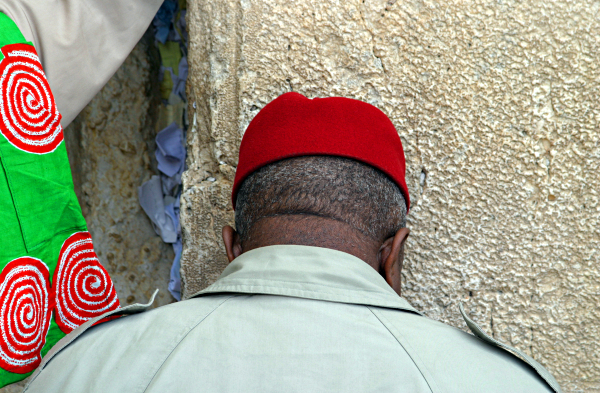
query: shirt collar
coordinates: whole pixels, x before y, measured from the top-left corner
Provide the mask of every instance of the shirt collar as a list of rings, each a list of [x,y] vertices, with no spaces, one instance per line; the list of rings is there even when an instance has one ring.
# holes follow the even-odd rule
[[[343,252],[326,248],[292,245],[278,245],[258,248],[242,254],[229,264],[215,283],[191,297],[225,292],[230,293],[263,294],[287,296],[344,303],[377,306],[413,312],[422,315],[404,299],[397,295],[378,272],[359,258]]]

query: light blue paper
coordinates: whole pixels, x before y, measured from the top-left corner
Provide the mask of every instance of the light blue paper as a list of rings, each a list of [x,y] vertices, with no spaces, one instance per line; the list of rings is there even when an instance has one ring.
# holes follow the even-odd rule
[[[182,252],[182,242],[180,237],[175,244],[173,242],[173,248],[175,253],[175,257],[170,271],[170,280],[168,285],[168,289],[172,296],[179,301],[181,300],[181,286],[180,263]]]
[[[172,177],[182,172],[186,154],[183,142],[183,132],[174,122],[159,132],[156,138],[157,149],[155,155],[158,162],[158,169],[168,177]]]
[[[165,208],[160,177],[156,175],[144,183],[138,189],[138,196],[141,207],[150,219],[157,234],[161,236],[162,240],[166,243],[176,243],[178,235],[177,227],[179,220],[176,222],[166,213]]]

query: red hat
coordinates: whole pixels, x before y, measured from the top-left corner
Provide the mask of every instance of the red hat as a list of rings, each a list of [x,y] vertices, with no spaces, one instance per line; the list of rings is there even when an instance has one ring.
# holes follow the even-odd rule
[[[232,191],[232,200],[234,208],[238,190],[245,179],[255,171],[268,164],[288,158],[301,156],[324,155],[346,157],[371,165],[388,175],[399,187],[406,201],[407,210],[410,206],[409,195],[405,180],[405,158],[400,138],[393,124],[383,112],[374,106],[361,101],[342,97],[320,98],[309,99],[299,93],[291,92],[280,96],[265,106],[254,118],[249,125],[242,139],[239,154],[239,159]]]

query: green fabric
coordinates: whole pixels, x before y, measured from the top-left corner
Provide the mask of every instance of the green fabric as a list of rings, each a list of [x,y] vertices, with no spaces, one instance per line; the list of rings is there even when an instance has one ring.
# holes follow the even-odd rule
[[[0,135],[0,231],[2,238],[2,247],[0,247],[0,272],[10,261],[23,256],[27,256],[39,259],[48,265],[51,282],[62,244],[68,236],[77,231],[86,231],[86,224],[75,194],[64,140],[53,152],[45,154],[33,154],[17,149],[4,136]],[[4,14],[0,12],[0,47],[17,43],[27,43],[17,26]],[[42,356],[49,351],[53,345],[65,335],[51,317],[51,323],[42,352]],[[23,379],[32,373],[18,374],[0,369],[0,387]],[[4,58],[0,53],[0,60]]]
[[[0,12],[0,47],[7,44],[16,43],[25,43],[27,42],[23,36],[20,31],[11,19],[7,16],[4,13]],[[0,59],[4,57],[0,54]]]
[[[0,138],[0,155],[8,181],[10,191],[20,224],[20,230],[25,244],[26,250],[30,253],[38,249],[48,249],[47,243],[61,233],[71,234],[78,230],[85,230],[86,224],[81,212],[75,193],[64,140],[54,152],[41,155],[27,153],[14,147],[4,138]],[[4,257],[7,251],[5,248],[0,256]]]
[[[398,296],[374,268],[354,256],[327,248],[286,245],[259,248],[246,252],[230,263],[216,282],[190,299],[112,321],[85,331],[85,324],[76,330],[77,337],[68,336],[56,346],[37,371],[25,393],[180,392],[364,392],[458,393],[471,392],[500,393],[512,392],[553,393],[552,388],[527,364],[492,342],[485,342],[470,334],[420,315],[406,300]]]

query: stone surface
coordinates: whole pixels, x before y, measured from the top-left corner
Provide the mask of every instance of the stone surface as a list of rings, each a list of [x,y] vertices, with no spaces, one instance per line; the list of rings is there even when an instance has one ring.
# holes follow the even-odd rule
[[[185,244],[182,268],[186,297],[213,282],[227,263],[220,238],[220,226],[234,221],[229,197],[240,139],[249,121],[267,102],[290,89],[311,97],[340,95],[364,100],[381,108],[394,121],[405,147],[408,165],[407,178],[413,203],[408,224],[411,229],[404,272],[405,298],[430,317],[465,329],[457,304],[462,301],[474,319],[493,336],[526,351],[549,368],[567,391],[600,392],[600,192],[600,39],[600,1],[493,1],[299,0],[291,4],[284,0],[194,1],[189,2],[190,61],[191,73],[188,86],[194,127],[188,134],[188,170],[185,174],[181,209]]]
[[[25,380],[0,388],[0,393],[21,393],[27,384],[29,380],[29,378],[25,379]]]
[[[167,304],[174,301],[167,289],[171,264],[174,256],[171,246],[164,243],[154,231],[150,221],[141,208],[138,201],[138,187],[157,172],[154,156],[156,131],[159,114],[158,72],[159,56],[153,45],[152,34],[147,33],[137,45],[121,67],[65,132],[76,191],[93,240],[98,257],[113,279],[122,306],[147,301],[157,287],[161,289],[154,306]]]

